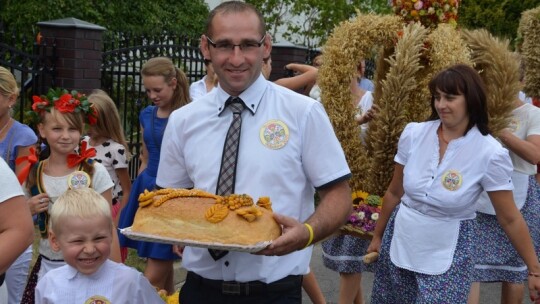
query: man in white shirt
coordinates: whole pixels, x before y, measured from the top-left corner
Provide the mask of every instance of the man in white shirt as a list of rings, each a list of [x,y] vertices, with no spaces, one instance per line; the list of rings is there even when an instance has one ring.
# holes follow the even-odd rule
[[[211,60],[220,85],[217,89],[171,114],[164,137],[156,184],[163,188],[198,188],[208,191],[216,191],[225,138],[233,116],[228,100],[232,97],[239,97],[246,108],[241,114],[242,122],[236,169],[234,193],[247,193],[253,197],[270,196],[276,221],[283,226],[283,234],[265,249],[256,254],[232,252],[216,260],[205,248],[186,247],[183,254],[183,265],[189,273],[180,293],[180,302],[184,304],[197,303],[301,303],[301,276],[307,273],[312,250],[311,244],[323,239],[338,229],[346,220],[352,205],[348,181],[350,173],[344,154],[321,103],[267,81],[261,74],[263,59],[269,57],[271,50],[271,38],[266,34],[263,17],[251,5],[238,1],[229,1],[221,4],[210,13],[207,29],[201,40],[201,49],[205,57]],[[315,188],[321,198],[318,208],[314,209]]]
[[[201,79],[191,84],[189,90],[190,96],[192,100],[198,99],[200,97],[205,95],[211,91],[216,87],[217,87],[216,78],[211,62],[207,59],[205,59],[204,62],[206,70],[206,75]]]

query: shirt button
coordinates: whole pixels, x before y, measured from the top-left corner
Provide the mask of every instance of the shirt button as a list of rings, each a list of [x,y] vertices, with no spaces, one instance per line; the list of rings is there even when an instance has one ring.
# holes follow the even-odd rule
[[[425,196],[427,197],[428,195],[426,192]]]
[[[434,176],[430,177],[433,179],[434,179]]]
[[[227,268],[229,265],[229,261],[227,261],[224,263]]]

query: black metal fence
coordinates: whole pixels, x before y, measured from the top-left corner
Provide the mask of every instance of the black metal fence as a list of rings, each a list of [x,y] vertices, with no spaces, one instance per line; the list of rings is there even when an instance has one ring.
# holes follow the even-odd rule
[[[38,95],[46,93],[49,87],[54,86],[55,79],[56,46],[54,41],[49,45],[45,42],[39,43],[33,39],[29,39],[25,37],[21,37],[14,32],[6,33],[2,24],[0,22],[0,65],[11,71],[20,82],[20,99],[14,109],[14,118],[24,123],[25,121],[25,112],[30,109],[32,102],[31,95]]]

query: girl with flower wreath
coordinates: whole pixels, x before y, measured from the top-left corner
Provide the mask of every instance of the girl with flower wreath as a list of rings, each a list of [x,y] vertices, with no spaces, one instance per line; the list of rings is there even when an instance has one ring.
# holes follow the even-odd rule
[[[88,149],[85,143],[80,144],[82,134],[85,124],[85,117],[91,123],[95,123],[95,115],[88,101],[85,96],[74,91],[70,93],[66,90],[56,89],[51,89],[46,96],[34,96],[32,108],[34,118],[37,118],[37,126],[41,140],[46,148],[42,151],[38,145],[38,155],[42,154],[39,162],[31,167],[26,178],[25,189],[31,211],[37,218],[37,223],[41,237],[39,243],[39,255],[30,274],[23,296],[22,303],[34,303],[34,291],[37,281],[49,271],[65,265],[61,252],[56,252],[51,248],[48,238],[48,213],[54,202],[61,194],[70,189],[85,187],[91,187],[99,193],[111,204],[113,183],[106,169],[100,164],[91,160],[95,153],[95,149]],[[113,234],[113,247],[110,259],[120,263],[120,255],[117,235]],[[79,153],[74,152],[79,148]]]
[[[145,189],[153,190],[155,186],[158,164],[160,160],[161,145],[165,128],[170,114],[175,110],[190,102],[188,81],[185,75],[168,57],[157,57],[149,60],[143,65],[141,72],[142,79],[148,98],[154,103],[141,111],[139,118],[143,135],[142,148],[142,159],[138,177],[133,184],[127,205],[120,213],[119,228],[131,227],[139,205],[138,200],[139,194],[143,193]],[[147,258],[146,267],[144,273],[152,285],[160,290],[165,289],[169,295],[174,292],[174,276],[173,263],[178,257],[172,250],[172,245],[151,242],[131,240],[120,234],[120,242],[122,246],[136,249],[139,256]]]

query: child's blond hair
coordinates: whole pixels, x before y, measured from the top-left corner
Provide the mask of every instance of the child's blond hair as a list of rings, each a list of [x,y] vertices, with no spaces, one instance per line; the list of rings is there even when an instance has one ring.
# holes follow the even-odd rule
[[[80,189],[67,190],[60,196],[52,206],[50,213],[50,218],[49,222],[50,228],[55,234],[58,234],[62,225],[62,219],[77,217],[80,218],[86,218],[98,216],[106,217],[110,223],[112,230],[112,218],[109,204],[104,197],[91,188],[82,188]]]
[[[103,90],[96,89],[87,97],[92,106],[97,112],[98,119],[96,124],[93,125],[93,129],[96,135],[113,140],[125,147],[127,159],[130,159],[129,149],[119,115],[116,105],[110,96]]]

